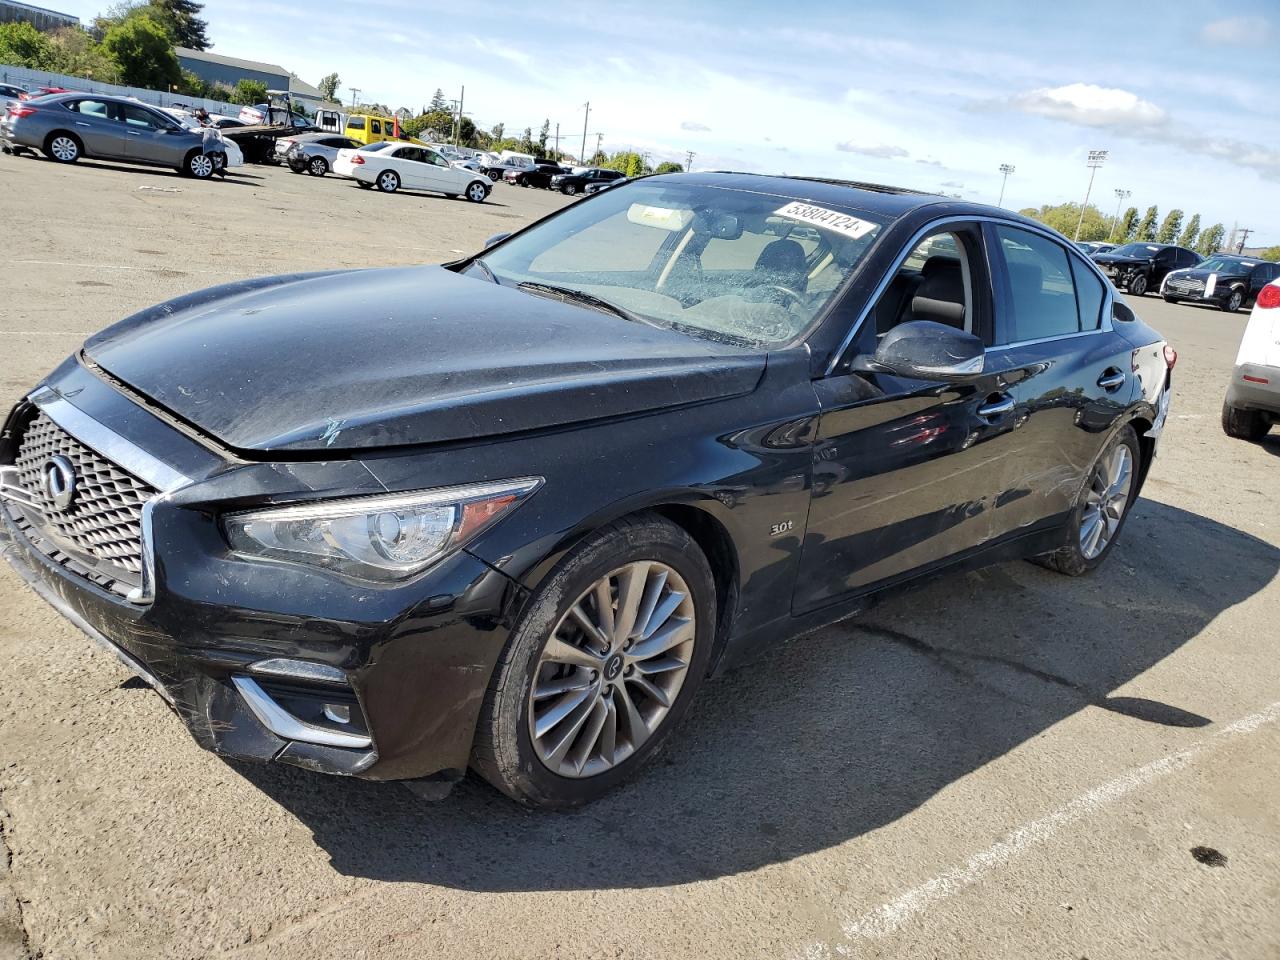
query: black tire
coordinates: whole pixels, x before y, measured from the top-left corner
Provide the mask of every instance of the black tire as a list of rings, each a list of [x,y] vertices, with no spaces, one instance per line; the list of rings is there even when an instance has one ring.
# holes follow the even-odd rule
[[[1175,303],[1179,302],[1177,298],[1169,296],[1164,296],[1163,299],[1168,303]]]
[[[384,170],[376,177],[376,185],[379,191],[387,193],[395,193],[400,187],[401,183],[398,174],[392,170]]]
[[[479,181],[475,181],[468,185],[465,195],[468,201],[476,203],[483,203],[487,198],[490,191]]]
[[[1128,292],[1135,296],[1141,297],[1147,292],[1148,280],[1145,274],[1139,273],[1130,280],[1128,286]]]
[[[1229,295],[1228,298],[1219,305],[1222,311],[1230,313],[1234,313],[1240,309],[1244,302],[1244,295],[1242,290],[1238,289],[1233,289]]]
[[[84,149],[82,141],[75,134],[65,131],[54,131],[47,136],[43,148],[43,152],[49,159],[62,163],[74,163],[84,156]]]
[[[1034,562],[1068,576],[1080,576],[1091,572],[1103,563],[1120,537],[1138,494],[1142,457],[1137,435],[1132,426],[1126,424],[1104,448],[1091,466],[1079,491],[1068,524],[1068,541],[1061,547],[1052,553],[1033,558]],[[1132,459],[1132,479],[1130,492],[1118,525],[1109,540],[1098,555],[1091,558],[1085,556],[1080,545],[1081,521],[1086,506],[1085,497],[1099,464],[1120,444],[1128,445]]]
[[[326,160],[322,157],[317,156],[310,159],[306,168],[308,173],[313,176],[322,177],[328,172],[329,168]]]
[[[192,150],[185,158],[183,166],[183,173],[196,179],[205,180],[213,176],[217,169],[216,161],[210,156],[199,150]]]
[[[307,170],[303,167],[297,166],[290,163],[289,167],[291,171],[295,174],[303,174]]]
[[[565,195],[574,196],[578,191],[578,187],[573,184],[569,184],[562,187],[562,191]]]
[[[716,600],[714,579],[707,560],[691,537],[682,529],[656,515],[643,514],[610,523],[583,540],[557,566],[523,610],[491,678],[480,715],[471,762],[473,769],[499,790],[527,806],[553,808],[571,807],[595,800],[629,779],[659,750],[687,712],[708,666],[714,635]],[[591,584],[621,566],[639,560],[656,560],[674,569],[688,585],[696,613],[694,648],[685,680],[664,720],[631,756],[595,776],[571,779],[552,772],[537,755],[529,732],[528,713],[529,691],[550,631]]]
[[[496,182],[500,179],[501,174],[497,170],[486,171],[486,175],[491,181]]]
[[[1232,407],[1224,401],[1222,412],[1222,427],[1227,436],[1248,441],[1259,441],[1269,432],[1270,424],[1262,411]]]

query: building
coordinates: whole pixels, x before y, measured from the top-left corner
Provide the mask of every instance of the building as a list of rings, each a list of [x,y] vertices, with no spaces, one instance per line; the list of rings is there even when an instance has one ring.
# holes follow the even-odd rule
[[[15,0],[0,0],[0,23],[21,22],[29,22],[40,31],[51,31],[67,27],[81,27],[80,19],[76,16],[22,3]]]
[[[311,112],[320,107],[338,109],[339,105],[326,100],[317,88],[299,79],[279,65],[242,59],[206,51],[174,47],[181,68],[194,74],[207,82],[232,88],[241,79],[261,82],[270,90],[288,90],[295,100],[306,105]]]

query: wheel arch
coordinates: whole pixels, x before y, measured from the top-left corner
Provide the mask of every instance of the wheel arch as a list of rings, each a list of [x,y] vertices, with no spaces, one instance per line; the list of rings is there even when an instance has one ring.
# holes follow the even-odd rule
[[[47,134],[42,142],[41,150],[47,154],[49,153],[49,146],[53,139],[58,136],[66,136],[73,140],[78,145],[81,157],[88,157],[83,139],[72,130],[59,128],[51,131]]]

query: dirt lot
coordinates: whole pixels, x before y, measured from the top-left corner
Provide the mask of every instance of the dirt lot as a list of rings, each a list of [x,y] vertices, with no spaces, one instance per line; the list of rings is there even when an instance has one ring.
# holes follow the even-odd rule
[[[1217,424],[1220,401],[1245,318],[1143,298],[1137,308],[1179,348],[1175,406],[1158,461],[1119,547],[1099,575],[1075,582],[1022,562],[941,580],[704,688],[695,712],[658,765],[634,785],[585,810],[563,815],[530,815],[471,780],[440,805],[427,805],[400,787],[339,780],[290,769],[229,764],[198,749],[162,701],[32,594],[7,567],[0,572],[0,958],[147,957],[783,958],[800,957],[1274,958],[1280,950],[1280,665],[1279,430],[1259,446],[1227,440]],[[368,194],[344,182],[255,167],[223,185],[92,162],[71,167],[1,156],[0,396],[15,399],[93,330],[149,303],[206,285],[267,272],[445,260],[565,203],[560,196],[499,185],[484,206],[428,196]]]

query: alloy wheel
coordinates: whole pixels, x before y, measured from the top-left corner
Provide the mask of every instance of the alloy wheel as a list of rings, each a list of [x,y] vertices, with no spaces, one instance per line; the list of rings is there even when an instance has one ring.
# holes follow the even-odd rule
[[[195,177],[201,179],[211,176],[214,170],[214,162],[207,154],[198,154],[193,156],[189,164],[189,171]]]
[[[469,199],[474,202],[481,202],[487,197],[487,191],[483,185],[479,183],[474,183],[469,186],[467,193]]]
[[[309,171],[313,176],[323,176],[327,171],[327,164],[325,160],[319,156],[310,160]]]
[[[72,138],[65,136],[57,136],[50,142],[50,150],[58,161],[73,162],[79,156],[79,147]]]
[[[1079,540],[1081,553],[1088,561],[1098,557],[1106,548],[1115,534],[1125,513],[1132,490],[1134,474],[1132,453],[1126,444],[1120,443],[1096,466],[1085,496],[1085,505],[1081,516]]]
[[[393,192],[399,187],[398,179],[395,175],[389,172],[385,172],[379,176],[378,184],[379,188],[385,192]]]
[[[538,759],[552,772],[568,778],[590,777],[608,771],[634,754],[659,728],[674,705],[687,676],[696,636],[696,612],[690,590],[675,569],[656,561],[634,561],[600,578],[578,597],[555,626],[535,668],[528,700],[528,731]]]
[[[1237,312],[1242,304],[1243,298],[1239,290],[1231,292],[1227,306],[1227,312]]]

